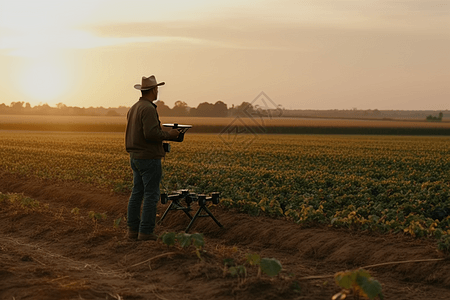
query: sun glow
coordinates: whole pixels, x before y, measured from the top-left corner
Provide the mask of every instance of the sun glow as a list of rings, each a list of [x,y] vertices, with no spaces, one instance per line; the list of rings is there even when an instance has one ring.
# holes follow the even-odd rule
[[[70,2],[53,0],[44,0],[40,1],[29,1],[22,2],[13,1],[1,1],[0,18],[0,49],[12,58],[11,70],[10,75],[19,94],[26,97],[24,101],[33,103],[40,102],[51,104],[61,102],[60,96],[67,91],[71,80],[70,75],[75,72],[68,67],[69,61],[63,59],[65,51],[69,49],[86,49],[103,45],[98,42],[93,35],[76,29],[76,25],[97,9],[99,5],[105,2],[104,0],[82,0]]]
[[[32,99],[42,102],[50,104],[50,105],[55,103],[60,102],[58,98],[62,96],[67,91],[68,85],[68,77],[63,68],[53,61],[41,60],[28,63],[18,75],[17,82],[19,82],[18,86],[19,90]]]

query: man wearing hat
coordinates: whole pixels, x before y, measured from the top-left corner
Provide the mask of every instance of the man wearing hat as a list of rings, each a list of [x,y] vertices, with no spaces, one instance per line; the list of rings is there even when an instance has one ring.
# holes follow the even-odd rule
[[[126,150],[130,155],[130,162],[133,173],[133,189],[128,203],[127,220],[128,232],[127,236],[131,239],[146,240],[156,240],[157,236],[153,232],[155,227],[156,217],[156,209],[160,196],[160,191],[159,187],[162,174],[161,158],[165,157],[165,153],[162,141],[177,138],[179,133],[175,128],[167,132],[162,130],[158,114],[154,102],[158,96],[158,86],[164,85],[164,82],[157,83],[155,76],[146,77],[142,77],[142,83],[134,86],[136,89],[140,90],[142,95],[139,100],[131,107],[127,114],[127,123],[125,137]],[[141,205],[143,201],[142,214],[141,211]]]

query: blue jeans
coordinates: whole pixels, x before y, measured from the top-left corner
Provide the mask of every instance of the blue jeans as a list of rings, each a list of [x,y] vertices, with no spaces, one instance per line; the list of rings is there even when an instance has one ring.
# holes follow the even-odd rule
[[[161,181],[162,173],[161,159],[135,159],[131,158],[130,161],[131,167],[133,171],[133,189],[128,203],[127,224],[129,230],[146,234],[150,234],[154,231],[156,219],[157,205],[160,198],[160,191],[159,186]],[[141,214],[141,207],[143,201],[142,212]]]

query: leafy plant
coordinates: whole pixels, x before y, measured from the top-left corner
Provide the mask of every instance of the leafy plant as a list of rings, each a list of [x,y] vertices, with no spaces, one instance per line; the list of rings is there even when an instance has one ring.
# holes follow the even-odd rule
[[[200,251],[204,245],[204,239],[203,234],[199,233],[189,234],[185,233],[166,232],[161,237],[162,242],[168,246],[174,246],[177,244],[182,248],[187,248],[192,245],[195,249],[195,251],[199,259],[201,259]]]
[[[257,278],[261,278],[261,271],[271,277],[278,275],[282,268],[281,264],[278,260],[274,259],[267,258],[263,258],[258,254],[251,254],[249,253],[245,255],[245,264],[236,264],[233,258],[228,258],[224,259],[224,275],[228,274],[232,276],[238,278],[238,284],[244,283],[248,275],[246,264],[251,267],[254,266],[258,267]]]
[[[40,207],[40,202],[36,200],[26,196],[24,194],[20,193],[13,193],[1,194],[0,192],[0,201],[2,201],[7,199],[12,203],[16,203],[14,204],[19,205],[23,208],[28,209],[35,209]]]
[[[93,220],[95,221],[100,220],[106,219],[107,217],[105,213],[97,213],[93,211],[89,211],[88,213],[88,217]]]
[[[277,260],[273,258],[261,258],[259,254],[247,254],[246,257],[247,263],[248,263],[252,266],[257,266],[258,268],[258,279],[261,275],[261,272],[271,277],[278,275],[282,268],[282,267],[281,263]]]
[[[282,266],[280,262],[274,258],[262,258],[259,265],[261,269],[261,271],[271,277],[273,277],[279,274],[279,273],[282,269]]]
[[[255,265],[258,266],[260,264],[261,260],[261,259],[260,255],[256,254],[246,254],[246,258],[247,262],[251,265]]]
[[[119,219],[115,219],[113,224],[114,228],[117,228],[115,229],[119,228],[119,226],[121,222],[122,218],[117,218]]]
[[[337,285],[343,288],[343,290],[332,297],[332,300],[345,299],[347,295],[352,294],[355,299],[359,299],[361,297],[366,297],[370,299],[374,299],[377,297],[384,299],[382,292],[382,288],[380,283],[376,280],[372,278],[370,274],[364,269],[357,269],[359,270],[348,271],[336,273],[334,278]]]
[[[450,235],[446,234],[441,236],[438,242],[438,249],[444,252],[450,252]]]
[[[23,196],[22,198],[21,196],[21,203],[22,207],[25,207],[34,208],[39,206],[39,202],[31,198]]]
[[[7,194],[4,194],[0,192],[0,202],[2,202],[8,199],[8,198]]]
[[[243,282],[247,276],[247,270],[245,266],[243,265],[236,265],[238,266],[233,266],[228,269],[229,274],[234,277],[238,277],[238,279],[242,284]]]

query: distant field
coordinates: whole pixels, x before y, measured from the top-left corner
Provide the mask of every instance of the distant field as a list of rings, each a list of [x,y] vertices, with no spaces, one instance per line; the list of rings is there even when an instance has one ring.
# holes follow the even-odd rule
[[[265,118],[216,118],[174,117],[161,117],[162,123],[170,123],[189,124],[193,125],[191,132],[202,133],[238,132],[245,133],[280,133],[303,134],[383,134],[406,135],[450,135],[450,122],[399,121],[389,120],[359,120],[337,119],[311,119]],[[22,130],[55,131],[102,132],[124,132],[126,119],[122,116],[118,117],[94,116],[34,116],[0,115],[0,130]]]

